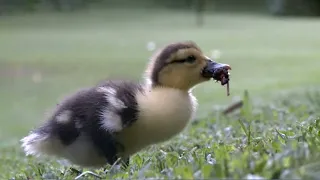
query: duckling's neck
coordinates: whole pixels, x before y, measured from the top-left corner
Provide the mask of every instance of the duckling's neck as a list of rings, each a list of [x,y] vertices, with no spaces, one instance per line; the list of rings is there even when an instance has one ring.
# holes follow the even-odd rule
[[[137,101],[139,105],[140,109],[139,108],[141,117],[146,117],[146,122],[151,123],[150,126],[154,125],[159,125],[174,125],[174,124],[178,125],[185,126],[184,122],[185,123],[189,121],[195,113],[197,104],[196,99],[192,94],[191,91],[183,90],[176,88],[167,87],[163,86],[155,86],[142,93],[137,95]],[[155,123],[153,123],[152,119],[158,119],[160,122],[155,121]]]
[[[131,152],[126,152],[126,154],[131,154],[151,144],[165,141],[171,138],[183,130],[187,125],[190,120],[193,116],[196,110],[197,103],[195,98],[190,92],[172,88],[157,86],[158,87],[153,87],[141,93],[136,96],[139,107],[139,117],[137,121],[131,127],[126,129],[124,132],[127,136],[129,133],[131,138],[124,139],[123,145],[133,147]]]

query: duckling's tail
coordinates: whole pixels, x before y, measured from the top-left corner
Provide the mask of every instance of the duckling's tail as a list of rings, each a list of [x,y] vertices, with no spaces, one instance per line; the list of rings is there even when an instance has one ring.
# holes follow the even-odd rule
[[[42,156],[45,155],[57,155],[61,149],[62,145],[57,138],[47,133],[40,132],[34,131],[36,132],[32,132],[27,136],[21,139],[20,142],[23,144],[21,145],[26,155]]]

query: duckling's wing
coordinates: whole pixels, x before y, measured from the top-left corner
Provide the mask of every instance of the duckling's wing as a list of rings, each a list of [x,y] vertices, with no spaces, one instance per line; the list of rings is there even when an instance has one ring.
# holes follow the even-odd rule
[[[115,133],[120,132],[124,127],[129,125],[136,120],[137,112],[137,104],[135,98],[135,92],[139,87],[133,83],[107,82],[95,87],[81,90],[74,94],[66,98],[57,106],[47,122],[44,125],[37,129],[21,140],[23,148],[27,154],[38,155],[52,155],[61,156],[72,161],[77,164],[84,165],[93,165],[102,164],[101,157],[105,157],[108,163],[113,164],[117,159],[117,150],[120,146],[114,137]]]

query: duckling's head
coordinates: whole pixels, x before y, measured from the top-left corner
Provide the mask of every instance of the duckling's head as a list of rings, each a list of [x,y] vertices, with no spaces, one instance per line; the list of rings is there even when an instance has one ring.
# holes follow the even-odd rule
[[[194,42],[190,41],[183,42],[173,43],[166,46],[155,54],[151,60],[148,68],[147,75],[151,83],[153,88],[158,86],[175,88],[187,91],[196,85],[209,80],[212,78],[212,74],[207,72],[212,72],[218,69],[230,69],[230,65],[217,63],[213,61],[203,54],[200,48]]]

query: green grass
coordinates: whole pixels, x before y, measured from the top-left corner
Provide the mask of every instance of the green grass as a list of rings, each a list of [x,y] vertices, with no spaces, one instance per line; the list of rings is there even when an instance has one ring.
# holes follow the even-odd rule
[[[92,85],[105,78],[118,77],[122,78],[139,79],[152,53],[146,50],[146,43],[153,40],[159,46],[179,40],[194,40],[209,56],[212,49],[220,49],[223,57],[217,60],[232,65],[231,96],[227,97],[224,88],[212,82],[200,85],[194,90],[199,102],[198,121],[185,132],[171,141],[162,145],[154,146],[133,157],[128,172],[122,172],[115,167],[107,176],[101,172],[96,172],[107,178],[144,177],[185,178],[232,177],[239,178],[251,173],[268,178],[289,175],[302,177],[319,175],[318,164],[312,166],[318,159],[320,130],[318,116],[320,99],[317,95],[317,88],[313,92],[311,100],[303,93],[311,87],[317,87],[320,62],[320,37],[318,33],[320,29],[320,22],[316,19],[276,19],[267,16],[244,14],[206,14],[206,24],[203,28],[195,27],[193,14],[185,12],[175,12],[152,10],[137,11],[127,10],[109,10],[104,12],[100,11],[89,11],[85,13],[18,15],[0,17],[0,118],[1,122],[0,133],[1,174],[6,179],[13,177],[20,179],[27,176],[38,178],[45,176],[71,178],[76,176],[52,160],[41,160],[24,156],[17,141],[34,127],[43,121],[44,113],[48,110],[64,96],[84,86]],[[230,103],[233,97],[241,97],[244,90],[248,90],[254,103],[254,110],[246,109],[239,115],[224,117],[213,111],[213,106],[222,106]],[[31,78],[37,74],[41,74],[42,79],[40,83],[35,83]]]

